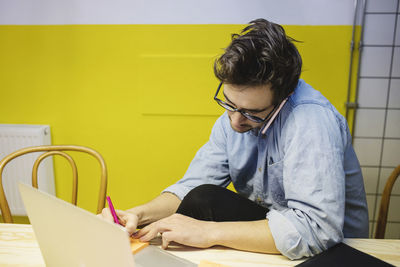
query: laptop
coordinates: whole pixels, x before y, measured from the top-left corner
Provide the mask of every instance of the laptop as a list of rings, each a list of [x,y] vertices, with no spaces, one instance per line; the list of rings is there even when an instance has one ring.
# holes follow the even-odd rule
[[[18,183],[19,189],[29,218],[45,262],[46,266],[69,267],[89,267],[93,266],[100,267],[121,266],[134,267],[161,266],[188,267],[197,265],[187,260],[178,257],[156,246],[150,245],[133,255],[131,251],[130,240],[126,231],[119,225],[106,221],[87,211],[23,183]]]

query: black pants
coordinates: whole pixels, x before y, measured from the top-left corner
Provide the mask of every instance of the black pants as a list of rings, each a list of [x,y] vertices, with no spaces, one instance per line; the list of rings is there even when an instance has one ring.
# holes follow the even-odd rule
[[[208,221],[215,221],[219,222],[224,221],[251,221],[265,219],[268,209],[263,207],[244,197],[225,188],[210,184],[206,184],[197,187],[190,191],[185,197],[178,208],[177,213],[179,213],[196,219]]]

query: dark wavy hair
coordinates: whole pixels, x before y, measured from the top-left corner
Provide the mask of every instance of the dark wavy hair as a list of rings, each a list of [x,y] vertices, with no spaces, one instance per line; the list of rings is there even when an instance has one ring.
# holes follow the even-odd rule
[[[232,34],[232,41],[225,51],[214,63],[214,72],[217,78],[222,82],[237,85],[246,85],[253,86],[266,84],[270,83],[274,94],[274,104],[278,103],[288,96],[296,87],[301,73],[302,61],[301,57],[297,49],[293,43],[295,40],[287,36],[282,26],[268,21],[264,19],[258,19],[250,22],[248,26],[242,30],[240,34]]]

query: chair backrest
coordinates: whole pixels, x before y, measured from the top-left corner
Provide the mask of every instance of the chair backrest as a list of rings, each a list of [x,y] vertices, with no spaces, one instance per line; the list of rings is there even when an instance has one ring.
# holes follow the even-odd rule
[[[33,165],[32,176],[32,186],[38,189],[37,174],[39,165],[47,156],[58,155],[62,156],[68,160],[72,168],[73,174],[72,204],[76,205],[77,201],[77,180],[78,178],[76,165],[71,156],[63,151],[75,151],[88,153],[97,159],[101,167],[101,175],[100,188],[97,209],[97,213],[100,213],[105,206],[106,193],[107,187],[107,171],[105,162],[102,156],[96,151],[88,147],[71,145],[51,145],[47,146],[37,146],[24,148],[11,153],[0,161],[0,207],[3,219],[5,223],[13,223],[13,221],[8,203],[6,199],[2,182],[2,173],[5,166],[13,159],[22,155],[35,152],[45,152],[38,157]]]
[[[396,180],[400,174],[400,165],[395,168],[386,182],[384,190],[382,194],[381,201],[377,223],[375,231],[375,238],[379,239],[383,239],[385,235],[386,225],[387,221],[388,213],[390,198],[393,186]]]

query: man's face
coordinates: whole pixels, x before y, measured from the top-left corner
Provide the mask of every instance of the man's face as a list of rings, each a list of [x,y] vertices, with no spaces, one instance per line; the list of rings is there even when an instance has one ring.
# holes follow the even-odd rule
[[[227,103],[240,110],[263,119],[267,117],[270,112],[274,109],[273,102],[273,93],[270,84],[255,86],[224,84],[223,93]],[[236,132],[243,133],[255,128],[259,128],[264,124],[251,121],[245,117],[239,112],[228,111],[228,115],[230,120],[231,126]]]

